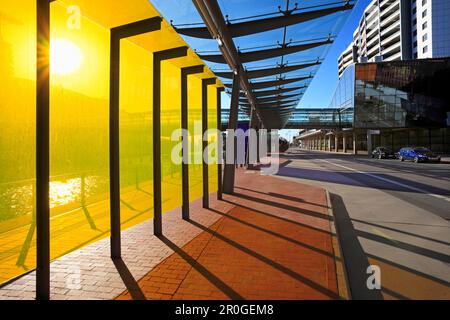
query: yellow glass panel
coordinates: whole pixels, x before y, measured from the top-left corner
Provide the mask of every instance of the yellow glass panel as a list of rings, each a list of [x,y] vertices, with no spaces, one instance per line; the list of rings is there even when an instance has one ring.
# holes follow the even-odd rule
[[[190,134],[190,147],[191,147],[189,171],[189,193],[190,201],[193,201],[202,197],[202,166],[201,162],[202,156],[202,91],[202,79],[196,76],[192,75],[188,77],[188,130]]]
[[[62,5],[66,8],[67,16],[72,17],[79,12],[75,11],[79,8],[82,16],[87,18],[99,25],[107,29],[146,19],[151,17],[160,16],[157,10],[152,6],[148,0],[130,0],[122,1],[100,0],[57,0],[56,2]],[[68,20],[69,24],[73,20]]]
[[[153,214],[153,151],[153,125],[152,108],[153,90],[152,85],[153,81],[152,76],[153,54],[130,41],[146,35],[142,35],[121,41],[119,108],[120,159],[121,215],[122,229],[151,218]]]
[[[50,195],[51,219],[50,223],[51,247],[51,258],[53,259],[107,235],[109,231],[109,70],[109,30],[100,26],[85,16],[81,16],[80,28],[68,28],[68,20],[67,7],[57,0],[51,5],[50,94],[50,172],[51,176]]]
[[[165,212],[181,206],[181,165],[174,164],[171,158],[172,148],[180,141],[171,141],[171,136],[173,131],[181,127],[181,69],[168,61],[163,61],[161,65],[161,157],[162,183],[162,211]]]
[[[50,211],[51,259],[55,258],[109,235],[109,126],[110,28],[160,15],[148,0],[113,1],[105,0],[58,0],[51,3],[50,139]],[[35,267],[35,229],[34,218],[35,170],[35,121],[36,11],[36,0],[7,1],[0,0],[0,72],[2,79],[0,90],[0,283]],[[120,110],[120,163],[122,230],[153,216],[152,91],[152,52],[187,45],[164,19],[161,30],[121,41]],[[170,152],[177,141],[169,141],[173,130],[181,127],[180,92],[180,68],[203,63],[190,48],[187,57],[163,62],[162,69],[161,141],[162,161],[163,212],[181,206],[181,166],[172,164]],[[206,67],[202,76],[189,76],[189,124],[201,119],[201,77],[213,77],[212,72]],[[201,164],[190,166],[191,186],[191,199],[201,196]]]
[[[36,0],[11,1],[0,0],[0,73],[1,77],[0,94],[0,283],[27,271],[35,267],[36,246],[34,217],[35,213],[34,205],[35,183],[35,97],[36,31]]]
[[[209,192],[216,192],[218,189],[218,178],[217,155],[218,155],[216,151],[218,146],[217,145],[218,139],[217,135],[215,131],[217,128],[217,87],[210,85],[208,88],[208,129],[214,129],[214,131],[211,131],[208,136],[208,144],[210,147],[214,147],[214,151],[209,152],[209,164],[208,168],[209,176]]]

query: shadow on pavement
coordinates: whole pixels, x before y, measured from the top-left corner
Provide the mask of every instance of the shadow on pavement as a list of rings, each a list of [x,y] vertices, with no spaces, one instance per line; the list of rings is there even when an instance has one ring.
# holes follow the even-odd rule
[[[330,219],[332,218],[327,215],[314,211],[302,208],[299,208],[292,206],[279,202],[275,202],[265,199],[253,197],[248,195],[236,192],[234,192],[234,196],[244,199],[271,206],[299,213],[305,215],[311,216],[317,218],[328,220],[332,220]]]
[[[329,207],[325,206],[319,204],[306,201],[304,199],[287,195],[271,192],[266,193],[259,191],[246,188],[238,186],[235,186],[235,189],[239,189],[265,195],[279,198],[290,201],[313,205],[327,208]]]
[[[330,194],[331,201],[333,206],[337,230],[341,245],[348,276],[350,290],[353,299],[383,299],[383,293],[395,298],[404,300],[411,299],[409,296],[416,296],[414,286],[410,281],[416,281],[415,285],[417,286],[419,281],[421,286],[430,288],[432,287],[437,291],[432,293],[432,296],[437,297],[445,296],[449,292],[450,284],[445,281],[424,273],[402,265],[379,256],[365,252],[360,243],[358,237],[362,237],[381,244],[395,247],[420,255],[441,261],[448,264],[450,261],[448,255],[399,241],[391,242],[381,236],[354,229],[353,221],[360,223],[361,221],[351,219],[342,198],[338,195],[334,194]],[[368,290],[366,283],[368,276],[366,269],[372,264],[379,265],[382,272],[381,290]],[[398,233],[403,231],[394,230]],[[387,282],[383,283],[384,278]]]
[[[231,299],[234,300],[243,300],[242,296],[228,285],[212,273],[195,259],[174,243],[164,236],[159,236],[158,238],[178,255],[212,284]],[[207,228],[197,223],[193,223],[191,219],[187,221],[196,225],[199,225],[211,232],[215,233],[208,228]]]
[[[330,199],[333,206],[335,218],[335,222],[341,245],[348,275],[349,287],[352,298],[358,300],[382,300],[383,298],[380,290],[369,290],[367,286],[367,279],[369,275],[365,272],[370,265],[368,258],[359,241],[357,231],[355,230],[345,205],[341,196],[334,194],[330,194]]]
[[[112,259],[113,262],[121,278],[133,300],[146,300],[146,298],[144,294],[140,288],[139,285],[129,270],[125,263],[122,259]]]
[[[300,274],[292,270],[281,263],[275,261],[245,246],[217,232],[212,231],[211,229],[193,220],[188,221],[203,231],[211,234],[218,239],[230,245],[236,249],[253,257],[273,268],[298,281],[332,299],[339,299],[339,296],[333,291]]]
[[[325,171],[313,169],[309,169],[294,167],[285,167],[276,175],[281,176],[303,179],[349,185],[373,188],[392,191],[403,191],[424,194],[422,192],[404,187],[395,184],[391,184],[379,179],[373,178],[365,174],[356,172],[340,171]],[[450,196],[450,190],[442,189],[415,181],[412,181],[392,176],[377,172],[366,172],[369,174],[375,175],[383,179],[388,179],[415,188],[423,189],[430,193],[446,196]]]

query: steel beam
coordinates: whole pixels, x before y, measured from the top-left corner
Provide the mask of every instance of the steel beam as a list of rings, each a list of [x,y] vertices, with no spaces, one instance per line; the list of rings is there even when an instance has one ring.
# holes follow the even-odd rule
[[[259,150],[258,141],[258,121],[254,114],[253,110],[250,115],[250,123],[249,128],[252,129],[256,130],[257,134],[256,139],[256,141],[251,141],[251,136],[249,133],[248,138],[248,142],[246,148],[246,161],[247,169],[253,169],[255,163],[251,161],[250,155],[251,151],[252,151],[250,147],[251,143],[256,143],[256,149],[257,154]],[[258,154],[254,160],[258,163]]]
[[[158,236],[162,236],[162,210],[161,165],[161,118],[160,120],[161,112],[161,61],[178,58],[187,56],[188,47],[186,46],[179,47],[156,52],[153,53],[153,182],[154,204],[154,217],[153,221],[154,229],[154,234]]]
[[[314,8],[318,10],[310,10],[311,8],[306,8],[307,10],[300,13],[294,13],[295,10],[289,10],[283,11],[283,15],[279,16],[257,19],[248,20],[243,22],[237,22],[229,23],[230,34],[234,37],[241,37],[286,27],[320,18],[338,12],[352,9],[354,5],[347,2],[339,6],[318,9],[319,5]],[[188,28],[180,28],[176,30],[182,34],[194,37],[206,39],[211,39],[211,36],[205,27],[190,27]]]
[[[203,155],[208,145],[208,141],[205,140],[205,135],[208,129],[208,86],[216,84],[216,78],[209,78],[205,79],[202,79],[202,140],[202,149]],[[202,168],[203,190],[203,198],[202,200],[203,208],[209,208],[209,179],[208,164],[205,160],[204,155],[202,158]]]
[[[182,218],[188,221],[190,217],[189,206],[189,147],[188,124],[188,75],[198,74],[204,72],[204,65],[197,65],[195,66],[186,67],[181,69],[181,122],[183,131],[182,144],[182,159],[183,157],[182,166]]]
[[[223,151],[223,145],[219,142],[218,149],[218,165],[217,163],[218,169],[218,186],[217,197],[218,201],[223,199],[222,195],[223,191],[222,180],[222,173]],[[224,87],[218,87],[217,90],[217,129],[219,134],[222,135],[221,129],[221,94],[224,90]],[[222,136],[218,136],[218,142],[223,141]]]
[[[228,137],[231,137],[230,130],[236,130],[237,126],[238,116],[238,108],[239,96],[240,84],[239,73],[234,76],[233,80],[233,84],[231,100],[229,120],[228,127]],[[233,194],[234,192],[235,165],[236,159],[236,154],[234,154],[234,163],[225,163],[223,181],[223,192],[229,194]],[[233,141],[233,145],[236,145],[235,141]],[[230,143],[228,140],[226,144]]]
[[[162,20],[159,16],[153,18],[147,19],[116,27],[111,29],[110,36],[110,110],[109,129],[110,165],[110,226],[111,230],[110,241],[110,250],[111,258],[116,259],[121,259],[121,234],[120,225],[121,221],[120,202],[120,165],[119,160],[120,156],[119,135],[119,103],[120,81],[120,40],[124,38],[155,31],[160,30]]]
[[[50,49],[49,45],[50,41],[50,0],[37,0],[37,35],[36,88],[36,248],[36,299],[41,300],[50,300],[50,222],[49,217],[50,211],[49,204],[50,162],[49,158],[50,146],[49,142],[50,134],[49,118],[50,72]]]
[[[238,51],[228,30],[227,25],[219,6],[216,0],[192,0],[202,18],[212,37],[218,41],[220,50],[227,64],[234,73],[239,73],[240,87],[246,92],[246,96],[249,100],[251,106],[256,112],[259,120],[262,121],[259,113],[257,109],[256,100],[247,77],[245,73],[240,71],[244,69],[240,60]]]

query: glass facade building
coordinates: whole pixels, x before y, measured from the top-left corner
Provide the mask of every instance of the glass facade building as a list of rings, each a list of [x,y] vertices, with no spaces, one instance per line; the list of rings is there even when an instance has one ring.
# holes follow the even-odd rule
[[[448,127],[448,114],[450,110],[450,95],[447,82],[450,75],[450,59],[430,59],[428,60],[419,60],[401,61],[367,64],[356,64],[355,69],[355,99],[354,103],[355,109],[354,128],[400,128],[423,127]]]
[[[448,90],[448,80],[450,76],[450,58],[437,58],[433,59],[408,60],[350,65],[344,72],[339,82],[329,108],[340,110],[341,114],[347,112],[348,116],[352,118],[352,126],[357,138],[359,151],[367,148],[366,142],[367,130],[371,129],[380,130],[380,135],[373,135],[373,146],[388,146],[396,150],[405,146],[425,146],[437,152],[450,153],[450,90]]]

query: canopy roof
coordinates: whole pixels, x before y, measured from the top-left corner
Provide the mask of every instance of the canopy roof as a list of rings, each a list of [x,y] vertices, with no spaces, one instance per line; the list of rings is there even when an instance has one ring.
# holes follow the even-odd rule
[[[250,115],[253,106],[265,128],[282,128],[287,122],[321,64],[335,38],[348,17],[357,0],[305,0],[296,5],[293,0],[248,0],[232,1],[212,0],[207,3],[208,9],[220,11],[226,20],[221,35],[228,34],[237,50],[236,58],[245,70],[240,76],[245,78],[246,88],[250,92],[240,91],[240,110]],[[174,8],[174,2],[162,0],[151,0],[165,17],[172,20],[175,30],[184,37],[186,41],[210,67],[219,78],[232,79],[233,73],[218,46],[223,45],[221,40],[214,40],[208,27],[204,23],[197,10],[200,1],[186,2]],[[230,89],[232,84],[228,82],[224,85]],[[282,94],[290,92],[287,96]],[[286,103],[290,103],[286,109]]]
[[[52,2],[52,6],[61,6],[67,8],[75,5],[79,7],[83,16],[89,19],[104,28],[110,29],[156,17],[161,17],[162,20],[160,32],[155,32],[145,33],[141,35],[127,38],[127,40],[151,52],[160,51],[188,45],[185,41],[148,0],[133,0],[121,1],[99,0],[94,1],[90,0],[58,0]],[[171,60],[170,63],[175,65],[180,68],[195,65],[200,65],[204,63],[193,49],[189,48],[186,57]],[[194,75],[199,78],[208,78],[215,77],[215,74],[205,65],[204,73]],[[217,80],[217,86],[221,87],[222,83]],[[58,33],[52,36],[57,37]]]

